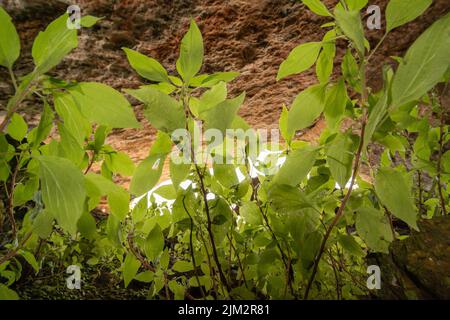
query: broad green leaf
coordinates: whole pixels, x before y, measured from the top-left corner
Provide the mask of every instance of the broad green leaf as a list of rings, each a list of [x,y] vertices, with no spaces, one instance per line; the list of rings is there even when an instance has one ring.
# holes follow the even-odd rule
[[[355,47],[360,54],[365,54],[365,41],[364,32],[360,16],[360,12],[355,10],[351,11],[347,11],[337,6],[334,11],[335,18],[337,23],[339,27],[342,31],[353,43]]]
[[[17,183],[14,189],[13,198],[13,203],[15,207],[20,206],[24,204],[28,201],[32,199],[35,194],[38,190],[39,186],[39,181],[38,177],[34,176],[31,176],[27,181],[23,180],[22,181],[22,182]]]
[[[450,151],[448,151],[443,154],[441,162],[442,162],[442,167],[443,165],[444,171],[445,173],[450,174]]]
[[[178,72],[181,76],[186,84],[192,79],[200,70],[203,62],[204,49],[202,36],[200,31],[194,20],[191,20],[190,27],[188,31],[183,38],[181,44],[179,57],[176,63],[176,67]]]
[[[40,238],[45,239],[49,237],[53,229],[53,223],[54,219],[52,215],[47,210],[43,210],[38,213],[33,223],[33,229]]]
[[[21,249],[20,251],[19,249],[19,254],[30,264],[36,273],[38,273],[40,269],[39,265],[34,256],[31,252],[27,251]]]
[[[161,229],[159,225],[160,224],[156,224],[150,232],[147,237],[145,243],[144,250],[147,258],[152,261],[156,259],[163,251],[164,247],[164,237]]]
[[[345,83],[342,78],[337,84],[335,84],[327,91],[325,104],[324,113],[328,126],[332,130],[336,130],[344,114],[347,103],[349,100],[347,93],[347,89]]]
[[[14,113],[11,118],[10,122],[7,127],[6,132],[14,139],[20,142],[25,137],[27,133],[28,127],[25,121],[22,116],[17,113]]]
[[[11,69],[14,63],[20,55],[20,40],[15,27],[11,20],[11,18],[5,10],[0,6],[0,65],[5,67]]]
[[[349,253],[355,256],[359,257],[363,257],[366,255],[365,254],[360,245],[356,242],[355,238],[351,235],[342,235],[342,234],[338,236],[338,241],[341,246]]]
[[[341,188],[344,188],[348,181],[350,177],[352,169],[353,158],[354,154],[353,142],[348,134],[343,134],[339,133],[330,146],[327,151],[327,163],[330,168],[331,174],[334,180],[338,183]]]
[[[223,81],[224,82],[229,82],[233,80],[238,76],[239,76],[239,72],[218,72],[211,75],[200,75],[195,77],[190,81],[190,85],[192,86],[205,87],[211,87]]]
[[[289,144],[291,143],[292,137],[294,134],[294,132],[288,130],[288,118],[289,112],[285,105],[283,105],[279,120],[279,126],[280,132],[284,140]]]
[[[226,188],[230,189],[234,186],[238,185],[239,184],[239,180],[236,173],[236,169],[234,165],[230,164],[223,164],[213,163],[214,176],[220,184]]]
[[[322,42],[309,42],[298,46],[291,51],[286,60],[284,60],[280,66],[277,76],[277,81],[282,79],[290,75],[300,73],[308,69],[313,66],[317,59],[322,46]]]
[[[331,17],[331,14],[323,3],[319,0],[302,0],[303,4],[305,4],[310,10],[318,15],[322,16],[326,16]]]
[[[96,17],[91,15],[88,15],[81,17],[80,25],[86,28],[89,28],[95,25],[98,21],[104,19],[101,17]]]
[[[94,218],[89,212],[85,211],[82,215],[78,221],[77,226],[80,233],[83,237],[90,240],[94,239],[97,232],[96,222]]]
[[[134,164],[129,155],[123,152],[115,152],[108,154],[109,155],[105,158],[105,162],[110,170],[115,173],[121,174],[123,176],[129,176],[133,175],[135,168]]]
[[[38,146],[47,138],[51,130],[53,123],[54,115],[48,103],[45,100],[43,111],[41,115],[40,121],[37,128],[36,129],[33,134],[33,145],[37,147]],[[31,130],[29,136],[30,139],[31,134]]]
[[[36,71],[39,73],[45,73],[58,64],[72,49],[76,48],[78,43],[77,36],[77,29],[68,29],[67,24],[68,14],[64,14],[48,25],[44,32],[40,32],[33,43],[32,52],[33,59],[36,66]]]
[[[198,101],[198,107],[197,114],[199,114],[213,107],[226,99],[227,95],[227,90],[226,83],[224,82],[219,82],[219,83],[215,85],[209,90],[204,93],[203,94]]]
[[[302,149],[297,149],[292,151],[287,155],[286,160],[274,178],[274,182],[278,184],[283,184],[292,186],[296,186],[305,178],[312,168],[315,162],[317,156],[318,150],[314,148],[304,148]]]
[[[324,37],[322,42],[323,44],[323,48],[318,57],[316,64],[316,71],[317,77],[320,83],[327,83],[333,71],[334,62],[334,58],[336,53],[336,47],[335,40],[331,40],[336,37],[336,32],[334,29],[327,32]]]
[[[368,1],[369,0],[346,0],[346,2],[348,6],[349,10],[354,10],[359,11],[365,7],[367,5]]]
[[[364,140],[364,144],[363,148],[365,149],[371,141],[372,137],[376,130],[378,126],[387,114],[388,104],[388,93],[384,92],[375,105],[371,111],[368,118],[367,124],[365,129]]]
[[[135,195],[139,196],[147,192],[154,187],[159,180],[162,173],[165,157],[167,155],[155,154],[156,155],[151,155],[142,161],[136,168],[130,184],[130,192]]]
[[[13,290],[9,288],[5,285],[1,283],[0,284],[0,300],[19,300],[19,297],[17,293]]]
[[[418,230],[417,223],[417,210],[413,200],[412,189],[407,180],[402,173],[394,169],[386,167],[379,168],[375,180],[375,190],[382,204],[396,217],[402,220],[414,229]]]
[[[104,125],[116,128],[139,128],[140,125],[135,116],[130,104],[121,93],[110,87],[101,83],[89,82],[80,82],[75,88],[70,90],[70,92],[80,108],[83,115],[87,117],[90,121],[95,122],[100,125]]]
[[[128,287],[129,283],[133,280],[137,273],[141,265],[141,262],[134,257],[131,253],[128,253],[124,261],[122,268],[125,287],[126,288]]]
[[[126,48],[121,48],[125,51],[128,60],[133,69],[140,75],[145,78],[152,81],[159,82],[169,82],[167,71],[164,68],[158,61],[150,57],[144,55],[136,51]]]
[[[201,119],[205,120],[205,127],[210,130],[211,128],[220,130],[223,135],[226,131],[226,129],[231,129],[231,126],[238,110],[244,101],[245,97],[245,92],[235,98],[226,100],[207,110],[203,111],[200,115]]]
[[[255,202],[247,201],[243,201],[242,205],[240,206],[239,211],[240,217],[241,215],[244,220],[244,221],[254,226],[258,226],[262,225],[262,218],[261,213],[256,203]]]
[[[296,187],[285,185],[274,184],[269,190],[268,194],[268,198],[271,203],[272,208],[277,212],[281,214],[289,214],[300,213],[307,209],[312,207],[306,195]]]
[[[128,213],[129,211],[130,197],[129,193],[125,190],[124,189],[120,189],[120,191],[112,192],[108,194],[108,204],[110,208],[111,212],[111,214],[115,215],[119,220],[119,221],[123,221]]]
[[[191,262],[185,261],[178,261],[173,265],[172,269],[177,272],[188,272],[193,270],[193,266]]]
[[[60,156],[69,159],[73,163],[78,166],[79,166],[83,159],[85,154],[85,152],[83,148],[69,131],[62,123],[58,123],[58,131],[60,135],[60,142],[58,148],[58,156]]]
[[[40,165],[40,175],[43,201],[47,211],[51,213],[61,227],[67,231],[72,235],[75,235],[77,228],[77,223],[83,212],[84,203],[86,195],[84,184],[84,178],[80,170],[67,159],[50,156],[42,156],[38,158]]]
[[[345,55],[344,56],[341,67],[342,73],[342,74],[344,78],[350,86],[358,92],[361,92],[361,86],[359,76],[359,67],[356,61],[351,52],[351,50],[347,50]]]
[[[314,123],[314,122],[320,115],[324,109],[325,95],[325,87],[322,85],[316,85],[310,87],[299,94],[295,99],[290,109],[288,117],[288,132],[294,132],[308,127]]]
[[[156,89],[149,87],[144,87],[136,90],[124,90],[128,93],[145,104],[144,114],[153,127],[159,130],[169,133],[177,129],[184,128],[185,126],[185,115],[181,103]]]
[[[78,144],[82,145],[90,133],[91,127],[89,123],[85,117],[81,113],[78,107],[70,94],[54,94],[54,101],[55,109],[57,113],[64,121],[64,125],[69,132],[71,133],[78,143]]]
[[[415,19],[419,16],[432,4],[432,0],[410,0],[406,1],[402,0],[390,0],[387,6],[386,11],[386,32],[390,32],[390,31]]]
[[[449,35],[450,31],[450,13],[437,21],[422,34],[407,51],[404,59],[404,63],[400,64],[394,77],[392,87],[392,100],[391,104],[392,108],[396,108],[406,104],[411,101],[418,100],[440,81],[450,65],[450,39]]]
[[[190,171],[191,165],[189,164],[182,163],[178,164],[174,163],[171,158],[170,161],[170,175],[173,185],[176,190],[178,190],[180,183],[184,181],[188,175]]]
[[[359,235],[371,250],[378,252],[388,253],[389,244],[393,239],[393,235],[391,230],[389,221],[385,214],[377,209],[368,207],[358,209],[356,217],[356,229]]]

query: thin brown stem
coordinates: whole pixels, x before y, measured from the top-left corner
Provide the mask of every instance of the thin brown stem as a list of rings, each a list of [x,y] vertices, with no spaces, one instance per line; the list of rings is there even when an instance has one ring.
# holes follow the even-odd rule
[[[6,255],[1,258],[0,259],[0,265],[11,259],[17,255],[19,251],[23,248],[26,243],[30,238],[32,234],[31,230],[30,232],[29,232],[25,235],[23,239],[17,247],[7,253]]]

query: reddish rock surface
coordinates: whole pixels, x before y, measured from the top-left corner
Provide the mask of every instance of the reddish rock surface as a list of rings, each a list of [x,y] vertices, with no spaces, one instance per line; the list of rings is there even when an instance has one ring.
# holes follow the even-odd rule
[[[290,104],[299,92],[317,81],[313,69],[276,83],[275,78],[279,65],[296,45],[309,41],[320,41],[325,31],[319,27],[329,19],[312,14],[300,1],[278,0],[207,0],[203,1],[187,0],[132,0],[122,1],[99,0],[95,1],[78,1],[83,13],[105,17],[94,28],[81,30],[79,45],[51,74],[61,78],[82,81],[98,81],[106,83],[118,89],[138,87],[143,81],[129,66],[121,47],[126,46],[158,59],[170,72],[174,72],[179,43],[188,26],[190,18],[194,18],[202,31],[205,43],[205,61],[202,72],[239,71],[241,75],[230,85],[230,95],[234,96],[246,90],[247,98],[239,113],[255,128],[276,128],[282,104]],[[31,70],[33,66],[30,53],[33,38],[53,19],[64,12],[67,5],[63,0],[43,1],[11,1],[7,3],[22,2],[29,4],[23,9],[10,9],[22,40],[22,56],[17,68],[17,74],[22,75]],[[389,56],[402,55],[412,42],[431,24],[449,10],[450,4],[449,0],[436,0],[423,16],[391,33],[375,56],[368,73],[369,80],[374,87],[379,87],[381,64],[387,62],[393,63]],[[137,102],[133,101],[139,118],[144,124],[144,130],[115,130],[108,140],[115,148],[127,152],[137,162],[146,156],[156,132],[143,117]],[[36,123],[39,118],[39,106],[35,100],[29,100],[21,111]],[[316,138],[324,125],[320,120],[314,127],[305,132],[303,138],[310,140]],[[2,82],[0,86],[0,102],[2,105],[12,92],[12,87]],[[368,31],[369,41],[373,47],[383,35],[383,30]],[[340,62],[346,43],[340,41],[336,63]],[[379,4],[384,11],[387,0],[371,0],[370,4]],[[1,69],[0,77],[7,79],[7,73]],[[337,1],[326,0],[326,4],[330,7]]]

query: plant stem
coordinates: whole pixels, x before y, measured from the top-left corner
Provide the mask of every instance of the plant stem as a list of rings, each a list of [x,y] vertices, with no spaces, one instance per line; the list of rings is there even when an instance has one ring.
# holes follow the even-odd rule
[[[330,236],[333,229],[337,224],[342,216],[347,203],[352,193],[359,170],[364,142],[365,130],[367,122],[367,110],[366,105],[368,94],[366,83],[365,66],[365,62],[364,57],[360,57],[361,64],[360,68],[360,72],[362,87],[363,89],[361,97],[361,108],[363,108],[363,113],[361,117],[361,128],[359,145],[356,153],[350,185],[346,194],[342,201],[337,213],[331,224],[328,228],[321,243],[319,251],[314,260],[313,269],[306,288],[304,299],[307,301],[311,287],[317,273],[319,263],[325,250],[327,241]]]
[[[194,165],[197,176],[199,181],[201,194],[205,208],[205,210],[207,221],[207,230],[211,243],[213,256],[219,275],[221,281],[226,287],[229,293],[230,289],[229,284],[223,272],[223,270],[218,257],[217,249],[212,228],[212,221],[207,196],[208,193],[204,183],[204,178],[196,161],[195,156],[192,138],[190,142],[191,160]],[[191,118],[191,114],[189,108],[189,104],[188,102],[189,96],[184,85],[181,92],[181,97],[186,117],[186,128],[188,131],[188,122]]]
[[[444,144],[444,112],[445,111],[441,110],[440,121],[440,126],[439,147],[439,151],[437,161],[437,186],[441,205],[442,215],[447,215],[446,206],[441,180],[442,164],[442,159]]]
[[[198,287],[199,287],[203,297],[206,301],[206,294],[203,289],[200,282],[197,272],[197,267],[195,259],[194,251],[193,246],[193,229],[194,221],[185,204],[185,197],[183,197],[182,202],[185,211],[188,215],[190,220],[190,231],[189,242],[191,255],[194,273],[194,275],[197,281]]]
[[[0,265],[1,265],[12,258],[16,256],[21,249],[23,248],[26,243],[30,238],[32,234],[32,231],[29,231],[24,237],[20,244],[13,250],[12,250],[6,254],[6,255],[1,258],[0,259]]]
[[[13,84],[15,90],[16,92],[18,88],[17,83],[13,70],[10,68],[8,68],[8,71],[11,78],[11,80]]]

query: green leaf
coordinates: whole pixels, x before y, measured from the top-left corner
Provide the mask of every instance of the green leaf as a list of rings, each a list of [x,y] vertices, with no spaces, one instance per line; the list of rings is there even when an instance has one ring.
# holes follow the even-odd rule
[[[326,152],[327,158],[326,160],[329,167],[334,180],[338,183],[341,188],[345,188],[346,185],[351,175],[352,165],[354,153],[353,152],[353,142],[348,134],[343,134],[339,133],[335,139],[333,140],[331,145]]]
[[[331,17],[331,14],[323,3],[319,0],[302,0],[303,4],[305,4],[310,10],[318,15],[322,16],[326,16]]]
[[[82,215],[78,221],[77,226],[80,233],[83,237],[90,240],[94,239],[97,232],[96,222],[94,218],[89,212],[85,211]]]
[[[245,91],[238,96],[238,97],[231,99],[226,100],[207,110],[202,112],[199,117],[205,121],[205,125],[207,129],[212,129],[212,128],[220,130],[223,135],[226,131],[226,129],[231,129],[232,124],[235,118],[237,112],[239,108],[245,100]]]
[[[44,106],[43,111],[41,115],[40,121],[37,127],[32,140],[34,146],[39,146],[48,136],[52,128],[54,116],[53,112],[50,107],[48,103],[44,100]],[[30,130],[29,137],[31,136],[31,132]]]
[[[98,21],[104,19],[101,17],[96,17],[91,15],[88,15],[81,17],[80,25],[86,28],[89,28],[95,25]]]
[[[298,188],[287,185],[274,184],[269,190],[268,195],[268,199],[270,200],[272,208],[277,212],[281,214],[288,214],[301,213],[306,209],[312,207],[306,195],[301,191]]]
[[[128,253],[123,264],[123,270],[122,268],[125,287],[126,288],[127,288],[130,282],[133,280],[137,273],[141,265],[141,262],[134,257],[131,253]]]
[[[91,127],[89,123],[85,117],[81,113],[78,107],[70,94],[54,94],[54,101],[55,109],[58,115],[64,120],[64,124],[66,128],[72,135],[75,138],[79,145],[82,145],[90,133]]]
[[[371,141],[372,137],[376,130],[378,126],[385,117],[387,113],[388,105],[388,93],[384,92],[375,105],[371,111],[369,115],[365,131],[364,138],[364,144],[363,149],[365,149]]]
[[[28,201],[32,199],[35,194],[38,190],[39,186],[39,181],[38,177],[34,176],[32,176],[25,182],[21,182],[17,183],[14,189],[13,198],[13,203],[15,207],[20,206],[24,204]]]
[[[364,240],[368,247],[374,251],[388,253],[389,244],[393,241],[393,237],[388,218],[380,211],[374,208],[368,207],[358,209],[356,217],[356,229],[360,237]]]
[[[5,285],[0,283],[0,300],[19,300],[19,297],[17,293],[13,290],[9,288]],[[1,6],[0,8],[1,10]]]
[[[19,254],[30,264],[36,273],[38,273],[40,269],[39,265],[34,256],[31,252],[27,251],[21,249],[20,251],[19,249]]]
[[[75,235],[77,228],[77,222],[83,213],[84,203],[86,195],[84,187],[84,178],[80,170],[67,159],[50,156],[41,156],[37,158],[40,164],[40,175],[43,201],[47,211],[51,213],[61,227],[67,231],[72,235]]]
[[[11,118],[10,122],[8,125],[6,132],[14,139],[20,142],[26,136],[28,129],[28,127],[25,121],[22,116],[16,113],[14,113]]]
[[[87,117],[90,121],[95,122],[100,125],[104,125],[116,128],[140,128],[140,125],[135,116],[130,104],[123,96],[123,95],[114,89],[104,84],[92,82],[80,82],[74,89],[70,89],[70,92],[80,108],[83,115]]]
[[[0,65],[5,67],[11,69],[14,63],[20,55],[20,40],[16,30],[13,23],[12,24],[11,18],[5,10],[0,6]]]
[[[239,180],[236,173],[236,169],[234,165],[230,164],[219,164],[215,162],[213,164],[214,176],[220,184],[226,188],[230,189],[234,186],[238,185],[239,184]]]
[[[193,266],[191,262],[185,261],[178,261],[173,265],[172,269],[177,272],[188,272],[193,270]]]
[[[249,201],[243,201],[243,202],[239,209],[239,213],[246,222],[254,226],[258,226],[262,225],[262,218],[261,213],[256,203]]]
[[[414,229],[418,230],[417,223],[417,210],[414,203],[412,193],[412,189],[402,173],[392,168],[383,167],[379,169],[375,178],[375,190],[382,204],[395,216],[405,222]]]
[[[83,159],[85,154],[85,152],[81,145],[77,141],[74,137],[66,128],[62,123],[58,123],[58,129],[60,136],[60,142],[58,148],[58,156],[66,158],[72,161],[75,165],[79,166]]]
[[[290,75],[300,73],[308,69],[313,66],[317,59],[322,46],[322,42],[309,42],[298,46],[291,51],[286,60],[284,60],[280,66],[277,76],[277,81],[282,79]]]
[[[369,0],[346,0],[346,2],[348,6],[349,10],[354,10],[359,11],[365,7],[367,5],[368,1]]]
[[[361,88],[359,76],[359,67],[356,61],[356,60],[349,49],[348,49],[345,54],[342,63],[341,67],[342,73],[343,76],[349,85],[358,92],[361,92]]]
[[[184,181],[188,175],[190,171],[191,165],[189,164],[183,163],[177,164],[172,161],[172,159],[170,159],[170,164],[169,162],[170,170],[170,175],[173,185],[176,190],[178,190],[180,183]]]
[[[424,95],[441,80],[447,69],[450,63],[450,37],[448,36],[450,32],[450,13],[437,21],[422,34],[407,51],[404,59],[404,63],[400,64],[394,77],[392,85],[392,108],[396,108],[406,104],[409,102],[420,99]]]
[[[133,175],[135,168],[134,164],[129,155],[123,152],[113,152],[108,155],[105,159],[105,161],[108,167],[112,172],[120,174],[123,176],[129,176]]]
[[[129,211],[130,197],[129,193],[125,190],[124,189],[120,189],[120,191],[115,191],[108,194],[108,203],[112,214],[116,216],[117,217],[119,221],[123,221],[128,213]]]
[[[284,140],[289,144],[291,143],[292,137],[294,134],[294,132],[288,130],[288,120],[289,112],[285,105],[283,103],[282,109],[279,120],[279,126],[280,132]]]
[[[402,0],[390,0],[387,6],[386,11],[386,32],[390,32],[390,31],[415,19],[419,16],[432,4],[432,0],[410,0],[406,1]]]
[[[163,251],[164,247],[164,237],[161,229],[159,225],[160,224],[156,224],[150,232],[147,237],[145,243],[144,250],[147,258],[151,261],[155,260]]]
[[[41,210],[38,214],[35,219],[33,225],[33,229],[39,237],[43,239],[47,239],[50,235],[53,229],[53,221],[54,219],[50,212],[46,210]]]
[[[347,94],[347,89],[345,83],[342,78],[338,83],[333,85],[327,92],[326,96],[326,100],[324,110],[324,114],[329,128],[333,131],[337,129],[340,122],[344,114],[346,106],[349,101],[349,98]]]
[[[155,186],[161,176],[165,158],[166,155],[156,154],[155,155],[151,155],[142,161],[136,168],[130,184],[130,192],[135,195],[139,196],[147,192]]]
[[[342,235],[342,234],[338,236],[338,241],[341,246],[348,252],[353,255],[359,257],[363,257],[366,255],[365,254],[361,247],[356,241],[353,236],[349,235]]]
[[[176,68],[178,72],[183,79],[185,83],[189,83],[192,77],[193,77],[200,71],[203,61],[204,49],[202,36],[200,31],[194,20],[191,20],[190,27],[188,31],[183,38],[181,44],[179,57],[176,63]]]
[[[365,54],[365,41],[364,32],[360,16],[360,12],[355,10],[351,11],[347,11],[337,6],[334,11],[335,18],[337,23],[339,27],[342,31],[353,43],[355,47],[360,54]]]
[[[318,57],[316,65],[316,71],[317,77],[320,83],[327,83],[333,71],[334,62],[334,58],[336,53],[336,47],[335,40],[331,40],[336,37],[336,32],[334,29],[327,32],[323,38],[323,48]]]
[[[144,55],[136,51],[126,48],[121,48],[125,51],[128,60],[133,69],[140,75],[145,78],[152,81],[159,82],[169,82],[167,71],[164,68],[158,61],[150,57]]]
[[[317,157],[318,150],[315,148],[304,148],[291,151],[287,156],[285,162],[277,173],[274,178],[274,182],[278,184],[284,184],[292,186],[296,186],[305,178],[312,168],[314,164]]]
[[[218,72],[211,75],[200,75],[194,78],[190,81],[190,85],[192,86],[205,87],[211,87],[223,81],[224,82],[229,82],[233,80],[238,76],[239,76],[239,72]]]
[[[322,112],[324,108],[325,97],[325,87],[322,85],[314,85],[303,91],[296,97],[290,109],[288,119],[288,132],[294,132],[308,127],[313,124],[315,120],[319,117]]]
[[[169,133],[177,129],[184,128],[185,126],[185,115],[181,103],[156,89],[149,87],[144,87],[136,90],[124,90],[128,93],[145,104],[144,114],[153,127],[159,130]]]
[[[44,32],[40,32],[33,43],[32,52],[33,59],[36,66],[36,71],[39,73],[45,73],[58,64],[72,49],[76,48],[78,43],[77,36],[77,30],[67,28],[67,19],[69,18],[68,14],[64,14],[48,25]]]

